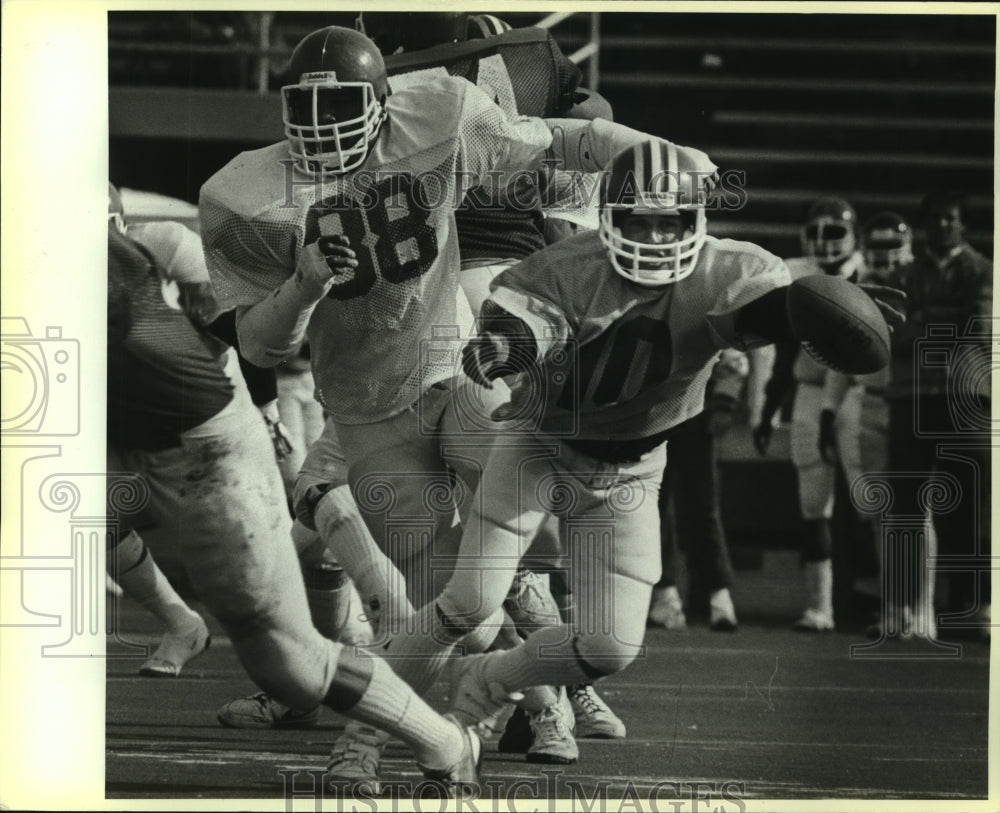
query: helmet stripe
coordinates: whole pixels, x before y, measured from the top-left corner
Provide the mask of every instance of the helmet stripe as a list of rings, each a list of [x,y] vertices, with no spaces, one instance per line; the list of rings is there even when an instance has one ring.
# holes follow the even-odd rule
[[[678,190],[679,179],[672,170],[678,166],[676,145],[672,142],[667,142],[667,150],[668,170],[667,175],[668,193],[676,197]]]

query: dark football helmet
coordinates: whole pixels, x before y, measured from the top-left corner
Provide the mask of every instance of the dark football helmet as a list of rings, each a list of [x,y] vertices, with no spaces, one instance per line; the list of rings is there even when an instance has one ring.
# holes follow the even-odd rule
[[[707,233],[705,210],[704,173],[700,173],[689,152],[666,141],[648,140],[619,152],[611,162],[602,190],[599,235],[614,268],[622,276],[641,285],[658,286],[678,281],[692,273]],[[663,242],[647,242],[630,239],[622,234],[621,224],[625,215],[647,215],[654,219],[670,215],[679,216],[683,224],[674,238]]]
[[[912,263],[914,258],[912,249],[913,239],[912,229],[903,217],[894,212],[886,211],[875,215],[864,225],[862,232],[862,245],[867,267],[874,271],[890,271],[898,267]]]
[[[834,197],[824,197],[815,201],[810,208],[804,225],[801,231],[802,250],[805,256],[814,258],[822,265],[834,265],[847,259],[857,248],[857,216],[853,207],[845,200]]]
[[[296,47],[290,60],[289,77],[292,83],[281,88],[284,126],[291,154],[300,169],[308,173],[345,173],[362,165],[385,119],[385,104],[390,91],[383,58],[375,44],[363,34],[345,27],[330,26],[307,35]]]

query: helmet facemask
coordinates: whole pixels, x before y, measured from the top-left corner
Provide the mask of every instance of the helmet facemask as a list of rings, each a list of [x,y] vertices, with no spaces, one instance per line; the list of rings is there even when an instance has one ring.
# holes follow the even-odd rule
[[[369,82],[338,82],[334,71],[323,71],[303,75],[298,84],[285,86],[281,89],[285,131],[290,153],[300,169],[309,174],[345,173],[357,168],[364,162],[385,118],[384,100],[377,97],[375,87]]]
[[[672,205],[672,195],[641,195],[640,206],[624,206],[606,205],[601,209],[599,230],[601,239],[612,265],[621,276],[643,286],[660,286],[682,280],[693,272],[700,251],[705,241],[707,230],[704,207],[692,204]],[[635,241],[624,236],[619,224],[625,215],[647,216],[679,215],[683,223],[683,231],[679,239],[660,243]]]

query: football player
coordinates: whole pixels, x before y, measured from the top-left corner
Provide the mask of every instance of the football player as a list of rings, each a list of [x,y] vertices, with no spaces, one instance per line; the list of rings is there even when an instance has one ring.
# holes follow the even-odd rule
[[[397,92],[437,76],[461,76],[473,82],[512,118],[521,115],[611,120],[611,107],[597,94],[580,87],[581,70],[562,53],[549,31],[538,28],[513,30],[496,16],[438,13],[363,12],[358,25],[387,54],[386,65],[392,88]],[[478,312],[494,276],[547,245],[549,219],[544,208],[540,186],[551,174],[536,177],[520,172],[508,187],[502,184],[470,189],[455,215],[461,263],[460,283],[474,313]],[[625,726],[589,683],[566,688],[572,715],[561,713],[567,706],[542,688],[527,694],[497,748],[525,752],[530,761],[564,763],[574,761],[578,752],[571,730],[584,737],[624,738]],[[525,620],[525,609],[532,605],[541,618],[552,608],[544,578],[525,570],[518,575],[505,606],[522,632],[529,631],[537,621]],[[546,523],[532,547],[530,562],[548,560],[549,578],[563,583],[561,569],[551,560],[559,558],[557,532]],[[526,709],[532,709],[519,734],[514,730]],[[466,18],[467,41],[460,35]]]
[[[823,397],[823,410],[820,415],[818,444],[821,457],[829,464],[841,463],[849,485],[865,472],[885,472],[888,460],[889,407],[886,398],[891,366],[878,372],[860,376],[852,376],[833,370],[827,371]],[[877,213],[865,223],[861,231],[861,245],[868,277],[881,283],[892,284],[893,273],[905,274],[909,265],[913,262],[912,231],[905,219],[892,211]],[[837,416],[842,413],[842,403],[855,385],[862,391],[858,408],[858,444],[840,444],[837,431]],[[934,581],[932,576],[918,590],[917,614],[927,620],[926,634],[936,637],[933,609]],[[861,516],[870,531],[876,559],[881,565],[883,552],[881,522]],[[933,557],[937,552],[932,523],[927,522],[927,554]],[[880,623],[867,630],[871,637],[881,637],[884,631]],[[893,612],[909,612],[910,608],[894,608]],[[908,623],[895,625],[895,629],[912,626]]]
[[[765,399],[759,422],[752,433],[759,454],[766,454],[772,434],[772,418],[793,387],[795,391],[791,431],[791,458],[797,473],[800,514],[804,520],[802,547],[807,595],[806,608],[793,627],[806,633],[834,630],[831,518],[833,514],[836,466],[826,455],[821,455],[816,440],[820,431],[824,385],[828,370],[792,342],[777,343],[774,364],[770,379],[765,388]],[[864,261],[860,250],[857,216],[853,207],[841,198],[823,197],[812,203],[801,231],[802,256],[785,261],[793,279],[815,274],[825,274],[856,282],[865,278]],[[837,413],[828,413],[822,420],[837,419],[836,435],[841,460],[858,460],[858,424],[862,387],[853,384],[842,396]]]
[[[140,666],[139,675],[153,677],[176,677],[186,663],[207,649],[210,643],[210,635],[204,619],[184,602],[159,568],[137,531],[133,530],[115,539],[109,539],[106,564],[108,574],[124,593],[150,611],[167,629],[155,652]],[[123,234],[127,232],[121,196],[117,188],[109,182],[108,226]],[[141,233],[142,229],[133,228],[133,237]]]
[[[149,488],[151,514],[178,539],[182,563],[198,596],[221,623],[248,673],[261,688],[291,707],[310,708],[322,702],[344,715],[392,732],[412,748],[426,775],[451,786],[476,780],[480,746],[474,732],[434,712],[411,691],[383,660],[325,639],[311,624],[301,572],[290,535],[290,520],[269,434],[239,372],[235,351],[206,330],[206,315],[214,309],[209,278],[180,278],[108,222],[108,434],[110,470],[139,473]]]
[[[482,20],[457,13],[365,13],[360,18],[363,29],[375,34],[383,51],[399,54],[388,65],[393,90],[399,92],[433,78],[454,74],[475,80],[489,97],[500,102],[510,118],[518,115],[517,103],[530,115],[574,115],[568,107],[587,100],[593,112],[603,112],[585,94],[575,91],[581,75],[575,65],[563,56],[549,34],[536,28],[486,43],[463,43],[452,49],[451,42],[465,40],[464,31],[477,35],[504,28],[495,18]],[[346,486],[346,465],[333,423],[326,424],[322,442],[310,449],[296,483],[297,504],[315,503],[294,526],[297,538],[310,533],[306,526],[316,528],[360,587],[370,617],[383,612],[392,619],[403,619],[411,611],[405,595],[406,577],[384,562],[385,557],[371,544],[359,522],[354,502]],[[481,301],[490,280],[500,269],[544,245],[540,225],[542,218],[536,199],[529,207],[504,206],[494,190],[479,188],[469,195],[466,203],[456,212],[457,236],[463,260],[460,281],[466,294]],[[226,704],[219,712],[219,719],[235,727],[297,727],[315,724],[318,710],[291,710],[260,694]],[[383,742],[372,733],[351,729],[338,741],[331,756],[330,772],[342,778],[363,779],[346,764],[347,759],[374,765],[378,755],[373,750]],[[575,687],[571,694],[592,727],[622,726],[589,686]],[[558,721],[549,716],[538,718],[547,722],[548,738],[535,743],[533,758],[565,760],[567,752],[576,748],[571,737],[558,731]],[[552,703],[535,702],[540,716]],[[486,201],[482,211],[475,206],[476,199]],[[444,46],[426,49],[422,46],[444,42]],[[521,72],[512,79],[509,69]],[[533,84],[526,72],[535,72]],[[535,88],[525,95],[520,88]]]
[[[604,121],[509,119],[489,97],[465,80],[446,76],[391,95],[382,57],[371,40],[350,29],[332,27],[309,34],[294,51],[290,68],[294,84],[282,88],[286,141],[237,157],[205,184],[201,196],[202,234],[213,280],[224,307],[238,306],[241,347],[254,362],[274,365],[293,352],[308,335],[317,390],[342,447],[355,497],[373,536],[402,570],[410,594],[426,604],[434,595],[431,541],[435,542],[436,568],[447,570],[460,536],[453,529],[461,500],[424,499],[452,487],[452,469],[464,483],[475,483],[492,436],[465,438],[461,420],[483,427],[498,399],[489,391],[455,377],[453,334],[470,330],[472,317],[458,284],[459,263],[453,213],[469,187],[483,184],[491,171],[538,165],[546,156],[592,172],[623,143],[634,143],[644,135]],[[329,490],[308,488],[295,509],[315,527],[319,524]],[[715,168],[700,151],[690,150],[707,178]]]
[[[705,384],[723,346],[748,347],[793,337],[786,313],[788,272],[781,260],[755,245],[707,236],[703,186],[697,182],[698,167],[683,150],[656,140],[626,147],[609,162],[598,233],[582,233],[549,246],[498,277],[483,308],[479,334],[463,352],[463,369],[485,387],[498,377],[518,373],[511,404],[495,417],[512,420],[529,408],[541,410],[537,429],[496,444],[464,531],[458,566],[440,598],[420,610],[415,633],[395,637],[389,653],[411,656],[396,662],[401,675],[438,673],[451,646],[500,605],[527,542],[548,512],[557,513],[570,557],[576,611],[573,624],[539,630],[514,649],[454,659],[451,674],[452,711],[462,719],[475,721],[526,687],[544,683],[567,684],[601,678],[624,669],[641,650],[652,586],[660,574],[657,494],[665,463],[664,432],[703,409]]]

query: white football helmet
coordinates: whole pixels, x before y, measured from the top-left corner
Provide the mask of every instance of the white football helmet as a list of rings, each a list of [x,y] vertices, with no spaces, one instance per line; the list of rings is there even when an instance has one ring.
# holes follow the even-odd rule
[[[705,172],[684,148],[662,140],[648,140],[619,152],[610,163],[602,190],[599,233],[612,265],[620,275],[640,285],[659,286],[678,281],[692,274],[707,233],[705,210]],[[680,215],[684,222],[683,235],[677,239],[661,243],[636,242],[623,236],[619,223],[624,215]]]
[[[825,197],[817,200],[811,205],[801,232],[802,247],[804,256],[811,257],[824,265],[834,265],[842,262],[852,255],[857,247],[857,216],[851,204],[841,198],[833,197]]]
[[[890,271],[898,267],[910,264],[914,259],[912,248],[913,237],[911,228],[902,216],[890,211],[886,211],[875,215],[864,225],[862,237],[863,249],[867,268],[876,271]]]

